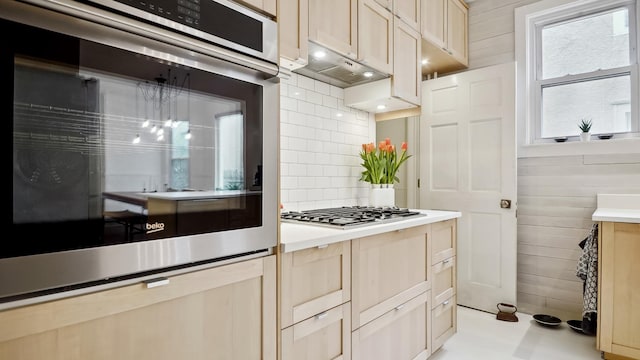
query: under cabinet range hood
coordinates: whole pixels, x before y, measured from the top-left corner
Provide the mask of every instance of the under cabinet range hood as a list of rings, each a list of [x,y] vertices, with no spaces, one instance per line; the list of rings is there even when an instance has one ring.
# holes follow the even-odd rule
[[[294,72],[341,88],[345,88],[370,82],[390,77],[390,75],[374,69],[345,56],[341,55],[310,41],[308,49],[309,50],[308,63],[306,66],[292,71]]]

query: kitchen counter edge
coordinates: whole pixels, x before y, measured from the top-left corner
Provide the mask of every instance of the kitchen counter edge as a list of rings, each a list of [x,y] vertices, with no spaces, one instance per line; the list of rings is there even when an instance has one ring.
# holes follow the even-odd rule
[[[388,232],[395,231],[417,226],[429,224],[461,217],[461,213],[454,211],[427,210],[419,209],[411,209],[411,211],[418,211],[426,215],[387,223],[378,224],[350,229],[336,229],[319,226],[281,222],[280,229],[280,251],[284,253],[296,251],[335,243]]]

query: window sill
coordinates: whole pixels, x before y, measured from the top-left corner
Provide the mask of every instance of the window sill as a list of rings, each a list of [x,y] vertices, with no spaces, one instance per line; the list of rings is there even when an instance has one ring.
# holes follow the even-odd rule
[[[607,140],[593,139],[587,142],[575,141],[570,141],[562,143],[548,143],[521,145],[518,148],[517,158],[543,157],[562,156],[589,155],[616,154],[623,154],[640,153],[640,138],[634,137],[635,138],[609,139]]]

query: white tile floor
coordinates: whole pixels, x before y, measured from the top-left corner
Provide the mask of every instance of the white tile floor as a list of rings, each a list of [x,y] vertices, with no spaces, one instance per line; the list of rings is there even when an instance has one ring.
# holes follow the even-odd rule
[[[565,321],[570,319],[562,319],[563,323],[556,328],[549,328],[538,325],[530,315],[518,313],[519,322],[507,322],[496,320],[495,315],[459,306],[458,311],[458,332],[444,344],[440,350],[431,356],[430,360],[501,360],[511,359],[534,360],[594,360],[601,359],[600,352],[595,348],[596,337],[578,333],[568,327]]]

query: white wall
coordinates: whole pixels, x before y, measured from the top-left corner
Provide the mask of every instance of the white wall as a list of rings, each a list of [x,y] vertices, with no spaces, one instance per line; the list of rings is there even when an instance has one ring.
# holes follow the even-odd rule
[[[343,101],[343,89],[294,73],[290,78],[281,82],[281,115],[280,124],[281,174],[280,178],[281,200],[285,210],[300,210],[339,206],[368,205],[368,184],[359,181],[361,170],[359,153],[362,144],[375,141],[375,119],[373,114],[345,107]]]
[[[586,237],[592,224],[591,216],[596,206],[596,193],[640,193],[640,156],[636,154],[586,155],[575,154],[571,156],[556,156],[518,159],[518,309],[526,313],[542,313],[553,314],[564,319],[581,319],[582,305],[582,282],[575,276],[577,261],[581,253],[578,243]],[[469,51],[470,68],[478,68],[515,60],[514,8],[536,2],[532,0],[476,0],[469,5]]]

